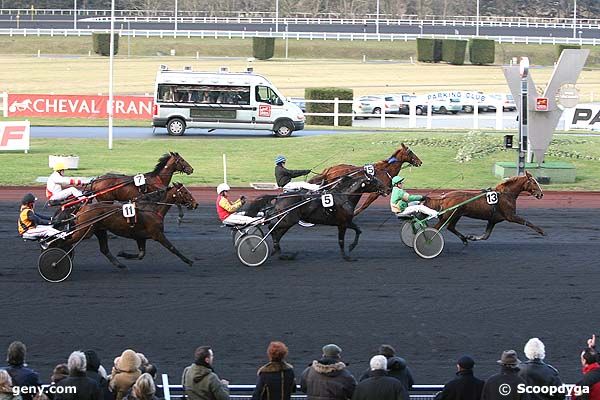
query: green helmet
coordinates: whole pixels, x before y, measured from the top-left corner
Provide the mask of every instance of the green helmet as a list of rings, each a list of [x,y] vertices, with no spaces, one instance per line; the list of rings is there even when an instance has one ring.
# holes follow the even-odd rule
[[[392,185],[394,186],[398,184],[403,182],[405,178],[400,176],[394,176],[396,177],[392,178]]]

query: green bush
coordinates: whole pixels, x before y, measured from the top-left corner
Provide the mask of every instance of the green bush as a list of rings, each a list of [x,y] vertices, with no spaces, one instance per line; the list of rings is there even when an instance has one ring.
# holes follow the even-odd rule
[[[103,56],[110,56],[110,33],[92,33],[93,45],[93,49],[94,53],[99,54]],[[114,51],[113,55],[118,55],[119,34],[114,32]]]
[[[353,89],[339,88],[326,88],[320,87],[316,88],[305,88],[305,100],[334,100],[336,97],[340,100],[353,100]],[[306,109],[307,113],[332,113],[334,110],[334,103],[314,103],[306,101]],[[307,125],[325,125],[334,126],[334,116],[307,116],[306,121]],[[352,113],[352,103],[341,103],[339,106],[339,113]],[[352,126],[352,116],[342,116],[338,121],[340,126]]]
[[[275,38],[265,37],[253,37],[253,56],[257,59],[264,60],[268,60],[274,56]]]
[[[423,62],[438,62],[442,60],[442,39],[435,39],[417,38],[417,57],[418,61]]]
[[[469,41],[469,59],[472,64],[480,65],[489,64],[493,64],[495,60],[495,40],[485,39],[471,38]]]
[[[561,55],[563,50],[568,49],[581,49],[581,46],[579,45],[562,44],[558,44],[557,46],[556,44],[557,53],[557,57],[558,59]]]
[[[465,60],[467,41],[465,40],[444,39],[442,45],[442,60],[454,65],[463,65]]]

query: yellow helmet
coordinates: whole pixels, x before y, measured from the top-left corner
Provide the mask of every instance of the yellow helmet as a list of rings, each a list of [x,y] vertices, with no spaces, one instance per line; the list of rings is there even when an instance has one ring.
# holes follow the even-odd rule
[[[53,166],[53,170],[56,171],[65,170],[65,164],[62,162],[55,162]]]

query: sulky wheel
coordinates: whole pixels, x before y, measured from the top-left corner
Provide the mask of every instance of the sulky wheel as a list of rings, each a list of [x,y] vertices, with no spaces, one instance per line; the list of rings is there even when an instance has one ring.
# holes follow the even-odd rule
[[[408,221],[403,224],[401,231],[401,239],[403,243],[407,246],[411,248],[414,246],[415,232],[412,221]]]
[[[262,237],[255,235],[244,235],[239,241],[236,251],[238,259],[245,265],[251,267],[257,267],[262,265],[269,258],[269,247],[266,241]]]
[[[238,244],[241,237],[247,235],[254,235],[262,237],[260,238],[264,237],[264,234],[262,230],[259,226],[252,226],[247,228],[239,230],[233,230],[233,236],[232,234],[234,247],[236,247]]]
[[[55,283],[60,282],[68,278],[68,277],[72,271],[72,261],[67,252],[59,248],[50,248],[43,251],[38,260],[38,269],[40,274],[46,281]]]
[[[415,235],[414,244],[414,250],[421,258],[429,259],[437,257],[443,249],[444,245],[444,239],[440,232],[436,229],[427,227]]]

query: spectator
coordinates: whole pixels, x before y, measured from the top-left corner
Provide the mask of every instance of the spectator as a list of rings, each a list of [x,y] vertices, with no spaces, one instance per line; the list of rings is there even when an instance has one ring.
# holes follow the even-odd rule
[[[528,386],[555,386],[557,387],[562,385],[558,370],[543,361],[545,357],[545,347],[543,342],[537,338],[531,338],[526,344],[524,348],[524,352],[528,360],[520,365],[519,376],[526,382]],[[552,396],[542,393],[533,393],[530,398],[537,400],[554,400],[564,399],[566,395],[558,393]]]
[[[21,400],[21,396],[13,394],[12,380],[10,376],[6,370],[0,370],[0,400]]]
[[[132,387],[130,393],[123,399],[128,400],[158,400],[155,395],[156,389],[152,375],[145,373],[140,376]]]
[[[387,360],[385,356],[381,355],[376,355],[370,359],[370,377],[362,381],[357,385],[351,400],[409,400],[409,396],[403,385],[398,379],[388,376],[387,368]]]
[[[6,369],[11,378],[13,386],[26,386],[31,387],[36,386],[40,387],[39,375],[33,370],[27,367],[26,361],[26,346],[22,342],[16,341],[9,345],[7,353],[7,360],[8,366]],[[23,393],[21,397],[24,400],[31,400],[33,396],[27,392],[27,394]]]
[[[379,348],[379,355],[383,355],[387,360],[388,376],[395,378],[401,381],[404,387],[406,392],[409,392],[414,384],[414,380],[410,369],[404,359],[395,355],[395,349],[390,345],[383,344]],[[359,381],[369,378],[371,375],[371,370],[369,369],[362,374]]]
[[[484,382],[474,376],[473,370],[475,363],[471,357],[467,356],[463,356],[458,359],[456,366],[458,368],[456,373],[457,377],[445,385],[443,390],[436,395],[435,400],[478,400],[481,398]]]
[[[328,344],[322,348],[323,355],[321,359],[312,361],[312,364],[303,371],[301,379],[301,391],[307,394],[307,400],[342,400],[351,399],[356,386],[356,381],[354,377],[347,369],[345,363],[341,361],[341,355],[342,349],[338,346],[334,344]]]
[[[522,394],[518,393],[517,386],[526,382],[518,376],[520,360],[518,359],[516,351],[512,350],[507,350],[502,353],[501,359],[496,362],[501,365],[501,372],[492,376],[485,382],[482,393],[482,400],[530,400],[529,394],[524,393]]]
[[[68,378],[69,374],[68,365],[63,363],[55,366],[53,373],[50,379],[50,385],[56,385],[64,379]],[[52,391],[46,391],[46,394],[49,399],[53,399],[54,395]]]
[[[258,369],[258,378],[252,398],[252,400],[289,400],[296,387],[294,375],[293,366],[284,361],[288,353],[288,348],[284,343],[277,341],[270,343],[267,350],[267,355],[270,362]]]
[[[141,360],[133,350],[128,349],[123,352],[121,356],[116,358],[109,382],[109,390],[115,394],[116,400],[121,400],[125,396],[141,374],[140,368]]]
[[[195,360],[193,364],[185,368],[182,377],[182,384],[185,392],[189,400],[228,400],[229,396],[228,381],[218,377],[213,368],[214,355],[212,349],[208,346],[200,346],[195,351]]]
[[[97,383],[101,390],[104,400],[114,400],[115,396],[110,391],[108,388],[108,380],[106,376],[106,372],[101,365],[101,361],[97,353],[93,350],[88,350],[84,352],[86,359],[86,375]]]
[[[57,392],[54,396],[54,400],[102,400],[102,395],[101,390],[97,383],[92,379],[86,376],[86,358],[84,353],[79,351],[73,351],[69,357],[68,361],[69,377],[60,381],[57,385]]]
[[[582,394],[579,396],[572,396],[572,399],[600,400],[600,365],[598,362],[598,355],[596,351],[593,347],[589,347],[581,352],[581,361],[583,378],[575,385],[581,387],[587,386],[589,389],[589,394]]]

